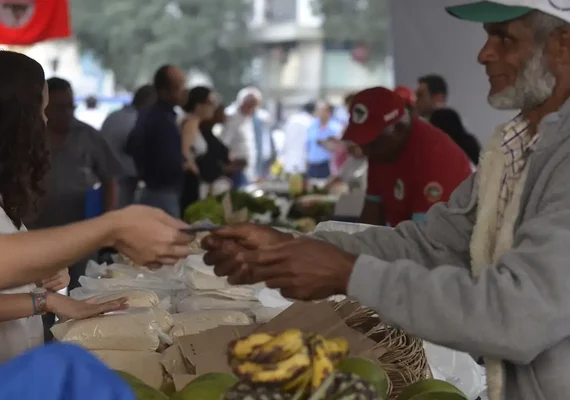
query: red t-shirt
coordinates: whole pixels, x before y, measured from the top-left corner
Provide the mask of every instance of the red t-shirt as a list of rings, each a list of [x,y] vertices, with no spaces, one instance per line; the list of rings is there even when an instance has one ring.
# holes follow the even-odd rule
[[[471,167],[468,157],[453,141],[447,134],[418,118],[415,118],[409,140],[402,154],[398,160],[392,163],[377,163],[369,159],[367,195],[381,199],[385,209],[387,221],[393,227],[403,221],[413,219],[421,219],[432,205],[440,201],[447,201],[454,189],[471,174]]]

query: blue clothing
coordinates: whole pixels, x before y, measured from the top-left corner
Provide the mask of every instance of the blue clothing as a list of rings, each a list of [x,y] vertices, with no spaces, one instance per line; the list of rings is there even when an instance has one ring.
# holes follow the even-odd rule
[[[132,156],[141,179],[145,182],[147,187],[151,189],[158,189],[181,190],[184,178],[182,150],[181,145],[181,135],[176,120],[176,114],[172,105],[159,101],[148,109],[140,113],[135,127],[129,136],[127,144],[127,153]]]
[[[160,209],[169,215],[175,218],[181,218],[181,204],[180,206],[181,194],[179,190],[165,190],[145,188],[141,193],[140,204]]]
[[[323,127],[319,120],[315,121],[308,130],[307,149],[307,160],[309,164],[321,164],[330,161],[332,154],[320,145],[319,146],[318,141],[325,140],[329,138],[339,138],[342,133],[342,125],[337,121],[332,119]]]
[[[39,400],[136,400],[135,394],[131,389],[119,376],[88,352],[78,346],[62,344],[50,344],[30,351],[0,366],[0,374],[3,384],[0,393],[0,400],[12,400],[16,399]]]
[[[328,162],[323,162],[325,163],[315,164],[309,164],[307,174],[308,177],[314,179],[326,179],[330,177],[330,163]]]

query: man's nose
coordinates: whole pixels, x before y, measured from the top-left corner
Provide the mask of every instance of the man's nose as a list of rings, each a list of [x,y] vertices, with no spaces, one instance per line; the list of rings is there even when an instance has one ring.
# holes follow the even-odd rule
[[[486,65],[492,62],[497,61],[498,57],[498,56],[497,52],[492,43],[488,40],[485,44],[480,51],[478,55],[478,62],[483,65]]]

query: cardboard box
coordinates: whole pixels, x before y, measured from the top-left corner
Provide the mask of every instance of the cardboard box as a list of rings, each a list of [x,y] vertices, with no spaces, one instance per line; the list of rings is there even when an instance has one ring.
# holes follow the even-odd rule
[[[164,375],[163,368],[161,364],[162,355],[155,352],[133,351],[111,350],[90,351],[105,364],[112,369],[126,372],[144,382],[148,385],[156,389],[160,389],[164,381]]]
[[[199,333],[178,338],[178,344],[182,357],[187,361],[189,367],[185,373],[171,367],[172,363],[180,365],[180,360],[176,360],[176,350],[170,350],[169,354],[171,358],[170,363],[163,364],[167,370],[173,371],[173,376],[178,375],[178,384],[188,383],[196,376],[212,372],[231,372],[228,362],[227,351],[228,344],[233,340],[250,334],[254,332],[281,332],[288,329],[299,329],[307,333],[316,333],[328,338],[337,337],[344,337],[349,343],[352,355],[376,358],[384,352],[374,341],[347,326],[341,317],[328,302],[315,303],[311,302],[297,302],[266,324],[242,326],[222,326]]]

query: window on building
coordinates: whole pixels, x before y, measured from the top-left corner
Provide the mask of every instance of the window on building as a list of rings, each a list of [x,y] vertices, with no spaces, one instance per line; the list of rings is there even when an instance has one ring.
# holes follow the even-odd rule
[[[297,0],[266,0],[265,7],[265,17],[268,22],[292,22],[296,21],[297,11]]]

